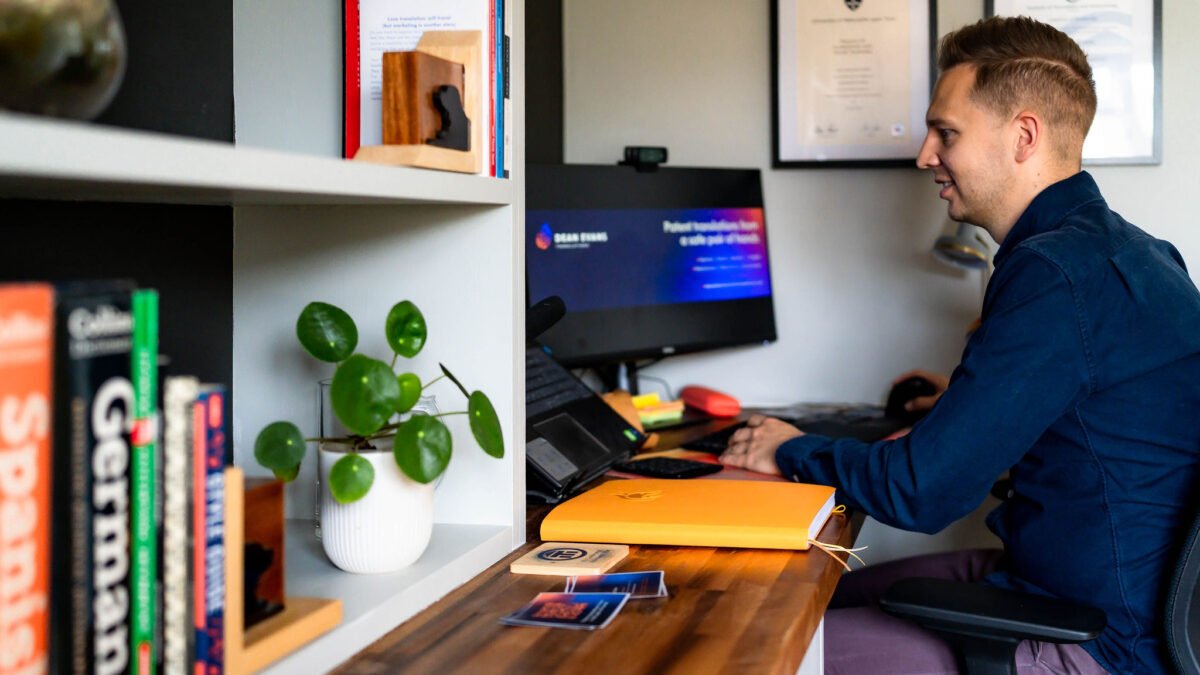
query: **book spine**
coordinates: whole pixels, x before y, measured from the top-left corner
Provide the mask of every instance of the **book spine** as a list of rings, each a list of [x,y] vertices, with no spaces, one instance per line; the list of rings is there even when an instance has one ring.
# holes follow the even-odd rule
[[[51,384],[53,340],[53,295],[50,286],[35,284],[0,285],[0,646],[0,675],[43,673],[48,669],[50,577]]]
[[[56,521],[62,524],[53,537],[51,672],[114,675],[129,670],[130,626],[129,544],[130,534],[130,452],[128,431],[135,403],[130,374],[132,335],[131,292],[126,289],[108,287],[60,296],[56,310],[56,365],[53,504]]]
[[[361,71],[360,56],[359,11],[358,0],[346,0],[342,3],[344,7],[343,24],[343,39],[344,47],[343,78],[344,82],[343,93],[343,123],[344,127],[343,144],[343,157],[352,160],[360,147],[361,107]]]
[[[204,398],[208,394],[200,393],[192,407],[191,413],[192,509],[191,534],[192,571],[191,584],[192,599],[193,669],[194,675],[203,675],[206,671],[207,639],[206,587],[205,546],[205,510],[207,446],[206,405]]]
[[[164,387],[163,464],[163,542],[162,551],[163,613],[163,671],[165,675],[187,675],[192,668],[194,633],[190,614],[191,598],[191,558],[189,554],[190,526],[192,435],[191,413],[198,391],[198,381],[192,377],[175,376],[166,379]]]
[[[215,385],[205,398],[205,409],[207,437],[205,503],[205,601],[207,638],[206,675],[219,675],[223,672],[224,650],[224,596],[225,590],[224,567],[224,465],[225,454],[224,407],[224,392],[222,387]]]
[[[504,94],[506,83],[506,55],[504,49],[504,17],[506,9],[504,0],[495,0],[495,7],[493,27],[494,38],[493,45],[495,57],[494,62],[495,92],[493,104],[493,113],[496,122],[493,137],[493,145],[496,154],[494,175],[498,177],[504,177],[504,140],[503,136],[504,122]]]
[[[502,126],[503,140],[503,160],[504,176],[507,178],[511,176],[512,155],[512,116],[510,91],[511,87],[511,42],[512,8],[507,6],[504,16],[503,57],[504,64],[503,73],[503,122]]]
[[[138,675],[153,675],[156,669],[155,628],[157,553],[157,533],[155,513],[156,467],[155,461],[158,339],[158,294],[152,290],[138,290],[133,295],[133,334],[131,369],[134,392],[133,424],[131,438],[132,467],[131,480],[132,545],[130,578],[133,595],[131,613],[131,651],[134,661],[132,671]]]
[[[486,67],[482,70],[486,74],[488,95],[485,99],[489,105],[487,115],[489,123],[488,147],[489,157],[489,174],[493,177],[497,175],[497,120],[496,116],[497,80],[496,21],[497,0],[490,0],[488,4],[489,8],[487,34],[487,50],[488,56]]]

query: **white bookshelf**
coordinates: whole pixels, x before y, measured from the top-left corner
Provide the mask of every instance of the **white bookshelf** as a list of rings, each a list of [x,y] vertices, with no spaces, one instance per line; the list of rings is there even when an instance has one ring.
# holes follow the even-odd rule
[[[485,567],[509,552],[511,532],[506,528],[474,525],[436,525],[431,546],[416,564],[400,572],[383,575],[352,575],[339,572],[328,564],[318,542],[312,540],[312,522],[308,521],[289,521],[287,553],[287,586],[289,594],[312,597],[339,597],[343,603],[343,619],[334,636],[319,639],[271,665],[265,672],[274,675],[328,672],[444,594],[440,589],[461,585],[477,574],[480,566]]]
[[[331,375],[294,345],[294,318],[305,303],[318,298],[344,306],[359,322],[364,352],[382,351],[382,319],[391,304],[407,297],[423,308],[430,325],[429,343],[411,369],[427,380],[442,361],[470,386],[488,392],[500,416],[507,455],[499,461],[477,449],[462,416],[448,418],[455,441],[453,461],[435,494],[435,531],[428,551],[414,566],[394,575],[355,576],[341,572],[328,563],[311,533],[314,449],[288,492],[288,594],[341,598],[345,619],[338,628],[273,667],[274,672],[325,672],[506,555],[525,540],[523,363],[524,95],[523,3],[514,1],[510,68],[513,123],[512,178],[507,180],[428,170],[371,165],[340,160],[340,4],[234,0],[234,78],[236,143],[230,144],[0,112],[0,198],[229,205],[232,222],[233,401],[232,440],[234,460],[250,476],[266,474],[253,461],[253,441],[260,427],[277,419],[292,419],[306,432],[316,428],[316,380]],[[442,411],[466,409],[454,387],[435,388]]]
[[[257,205],[262,204],[405,204],[426,203],[500,205],[513,203],[513,181],[446,172],[384,166],[250,147],[0,112],[0,194],[7,196],[207,204]]]

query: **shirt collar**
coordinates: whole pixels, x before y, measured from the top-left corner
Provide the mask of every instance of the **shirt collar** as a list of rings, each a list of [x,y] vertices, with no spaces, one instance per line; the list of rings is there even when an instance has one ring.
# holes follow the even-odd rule
[[[994,265],[998,266],[1009,253],[1025,240],[1035,235],[1056,229],[1071,211],[1086,203],[1097,200],[1103,200],[1098,187],[1091,175],[1085,171],[1081,171],[1047,187],[1035,197],[1008,233],[994,257]]]

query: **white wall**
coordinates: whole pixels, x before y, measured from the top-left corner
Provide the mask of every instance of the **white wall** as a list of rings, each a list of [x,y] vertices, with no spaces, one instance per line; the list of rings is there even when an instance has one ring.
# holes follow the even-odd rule
[[[893,376],[915,366],[949,371],[958,360],[966,327],[977,314],[981,296],[979,275],[949,271],[930,259],[928,248],[948,224],[930,175],[915,169],[771,169],[769,0],[564,0],[564,150],[567,163],[614,163],[625,145],[665,145],[670,151],[670,165],[756,167],[763,169],[779,340],[772,345],[670,359],[646,371],[676,387],[695,382],[725,390],[751,404],[808,401],[881,401]],[[1200,189],[1193,161],[1200,153],[1195,110],[1200,110],[1200,93],[1193,83],[1200,68],[1200,49],[1191,34],[1200,26],[1200,3],[1163,0],[1164,156],[1160,167],[1091,167],[1112,207],[1150,233],[1173,241],[1196,272],[1200,269],[1200,235],[1182,202]],[[859,540],[872,546],[870,560],[879,561],[910,553],[994,542],[981,528],[981,512],[935,537],[898,532],[870,522]],[[938,28],[943,33],[983,16],[982,0],[940,1]]]

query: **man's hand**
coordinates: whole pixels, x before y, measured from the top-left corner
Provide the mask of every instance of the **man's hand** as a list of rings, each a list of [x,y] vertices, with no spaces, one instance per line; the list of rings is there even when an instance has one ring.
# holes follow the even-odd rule
[[[780,420],[755,414],[750,417],[745,427],[738,430],[731,436],[727,449],[719,458],[722,464],[767,474],[777,475],[781,474],[775,460],[776,451],[781,444],[791,439],[804,435],[802,431]]]
[[[912,377],[919,377],[931,382],[937,391],[933,394],[928,396],[917,397],[905,403],[905,409],[911,412],[927,411],[931,409],[948,387],[949,378],[941,374],[918,369],[904,373],[893,380],[892,386]]]

